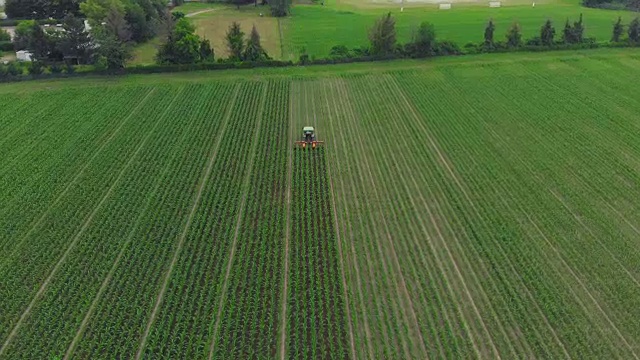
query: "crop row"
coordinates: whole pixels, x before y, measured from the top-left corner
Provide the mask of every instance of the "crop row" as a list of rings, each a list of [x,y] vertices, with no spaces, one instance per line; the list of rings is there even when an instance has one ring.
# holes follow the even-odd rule
[[[79,329],[91,306],[99,300],[98,291],[111,280],[108,275],[121,257],[119,253],[126,253],[136,230],[140,227],[143,217],[155,212],[151,202],[157,192],[172,183],[166,175],[175,167],[176,158],[194,150],[193,134],[200,131],[194,118],[188,118],[182,123],[172,122],[171,110],[178,111],[175,100],[167,112],[156,113],[157,125],[124,172],[101,208],[81,236],[64,263],[49,283],[41,298],[31,310],[29,316],[12,342],[12,347],[6,352],[9,358],[32,358],[44,353],[51,357],[64,355],[75,337],[82,335]]]
[[[146,214],[132,232],[130,246],[121,254],[119,264],[112,269],[112,279],[104,287],[101,297],[95,301],[93,313],[86,320],[86,328],[79,339],[73,353],[74,357],[83,359],[107,357],[124,358],[134,358],[143,339],[144,332],[161,289],[161,284],[169,266],[172,255],[177,249],[178,242],[192,208],[199,185],[206,186],[205,169],[217,138],[224,135],[220,132],[232,88],[228,86],[206,86],[192,85],[177,95],[181,100],[174,105],[166,115],[172,122],[167,127],[166,132],[185,140],[167,165],[167,170],[162,185],[151,197],[149,206],[155,210]],[[160,142],[155,148],[164,147]]]
[[[241,206],[245,180],[251,170],[250,160],[256,137],[263,133],[260,110],[264,100],[264,84],[246,83],[239,86],[229,111],[225,116],[226,127],[213,162],[209,182],[205,184],[200,203],[197,207],[183,247],[177,258],[174,270],[170,275],[165,297],[159,309],[143,353],[146,358],[208,358],[214,336],[214,329],[219,309],[222,290],[237,221]]]
[[[30,130],[29,135],[21,134],[15,140],[16,144],[7,144],[8,147],[20,149],[20,153],[4,155],[11,161],[3,162],[6,171],[0,175],[0,197],[7,206],[0,209],[0,227],[6,230],[6,236],[0,244],[0,252],[10,251],[19,245],[19,240],[43,216],[49,205],[58,199],[82,169],[94,157],[127,118],[136,104],[148,93],[150,89],[130,89],[126,91],[85,91],[81,94],[63,93],[52,99],[45,96],[40,106],[33,106],[40,112],[30,115],[39,119],[36,123],[25,122]],[[86,103],[95,102],[98,97],[110,99],[89,107]],[[56,104],[64,104],[61,109],[56,108]],[[113,109],[116,102],[122,105]],[[25,136],[30,140],[24,142]],[[17,122],[15,127],[22,126]]]
[[[539,110],[540,103],[552,104],[557,95],[547,91],[553,84],[526,80],[506,86],[510,77],[498,74],[498,69],[492,69],[497,72],[490,77],[495,81],[491,104],[485,101],[490,98],[475,83],[460,80],[453,74],[449,74],[450,84],[437,84],[441,97],[461,100],[455,109],[443,100],[441,104],[417,100],[429,97],[420,81],[403,76],[401,83],[408,86],[422,113],[444,119],[432,131],[442,140],[445,151],[453,156],[463,177],[469,179],[463,190],[475,194],[484,194],[484,200],[477,205],[455,208],[450,218],[462,217],[474,235],[465,250],[489,265],[493,274],[482,281],[483,287],[497,291],[490,299],[504,321],[516,321],[526,341],[520,346],[542,356],[562,356],[568,352],[572,356],[581,357],[596,353],[603,357],[611,356],[612,346],[616,346],[616,336],[612,336],[614,343],[610,345],[607,340],[585,329],[608,327],[606,319],[591,300],[589,287],[598,283],[598,272],[592,272],[585,288],[579,277],[592,261],[582,254],[590,249],[582,229],[572,215],[559,210],[557,201],[546,187],[568,190],[563,184],[575,183],[574,175],[565,167],[554,168],[571,157],[565,150],[550,150],[557,145],[567,144],[566,149],[578,149],[584,135],[581,125],[565,119],[561,115],[577,111],[589,118],[603,116],[565,100],[545,113]],[[451,186],[448,197],[454,202],[469,203],[458,187]],[[605,264],[603,256],[593,256],[601,263],[598,271],[617,268],[614,263]],[[490,147],[482,137],[468,134],[486,134],[494,142]],[[446,190],[451,181],[443,174],[442,188]],[[456,120],[478,116],[478,122]],[[467,113],[458,109],[473,109],[479,113]],[[617,280],[617,292],[626,287]],[[606,163],[598,160],[590,162],[603,167]],[[579,244],[569,238],[579,240],[581,250],[571,248]],[[539,181],[547,174],[553,175],[544,182]],[[486,241],[496,239],[496,232],[503,242]],[[614,286],[611,280],[607,286]]]
[[[312,151],[297,149],[293,155],[292,202],[291,209],[291,235],[289,257],[290,261],[289,274],[289,287],[287,315],[287,354],[289,358],[304,359],[316,358],[320,359],[344,359],[350,357],[347,348],[347,330],[338,260],[337,243],[333,221],[333,217],[325,155],[326,149],[322,147]]]
[[[30,231],[17,240],[18,244],[4,255],[0,268],[2,286],[0,286],[0,342],[4,341],[45,281],[73,243],[77,234],[90,219],[100,201],[108,192],[147,134],[156,122],[154,115],[139,116],[138,122],[127,122],[123,127],[123,131],[104,147],[97,159],[88,165],[58,203],[53,204],[42,220]],[[157,91],[141,109],[140,114],[152,114],[153,110],[170,98],[169,92]]]
[[[333,145],[331,163],[336,198],[336,208],[340,222],[344,226],[340,229],[351,317],[354,322],[354,347],[361,348],[354,351],[372,358],[382,357],[386,358],[407,357],[423,358],[426,354],[420,354],[421,341],[411,309],[420,307],[406,292],[412,290],[416,280],[412,273],[400,272],[398,267],[410,265],[416,260],[401,256],[400,249],[411,244],[412,237],[406,238],[405,234],[412,229],[406,225],[410,218],[397,218],[395,214],[407,196],[400,197],[380,182],[386,178],[379,175],[378,164],[384,155],[379,153],[380,141],[392,133],[388,130],[378,133],[381,124],[391,124],[394,117],[385,110],[386,102],[369,93],[367,88],[349,86],[356,79],[323,82],[318,95],[314,97],[321,99],[315,106],[325,112],[322,116],[329,118],[329,136]],[[389,178],[389,184],[396,184],[402,174],[393,172]],[[425,290],[417,293],[427,295],[433,294]],[[396,221],[404,221],[401,225],[394,227]],[[422,269],[424,267],[412,267],[411,270]],[[394,147],[400,142],[395,140]]]
[[[257,141],[252,170],[245,196],[245,206],[238,230],[235,251],[229,274],[229,278],[218,328],[213,357],[218,359],[233,358],[267,358],[275,356],[280,318],[286,219],[287,164],[289,144],[288,137],[289,125],[289,88],[287,82],[269,82],[265,90],[266,96],[261,106],[262,122],[260,135]]]

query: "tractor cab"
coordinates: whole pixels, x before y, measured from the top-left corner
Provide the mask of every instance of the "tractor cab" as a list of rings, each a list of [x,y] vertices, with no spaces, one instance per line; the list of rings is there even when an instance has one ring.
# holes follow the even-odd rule
[[[310,143],[314,141],[315,139],[315,135],[314,128],[310,126],[305,126],[307,127],[303,127],[303,137],[305,142]]]
[[[303,129],[303,134],[302,139],[295,142],[296,145],[304,149],[309,145],[314,149],[319,145],[324,144],[324,141],[320,141],[316,140],[316,136],[314,127],[310,126],[304,126]]]

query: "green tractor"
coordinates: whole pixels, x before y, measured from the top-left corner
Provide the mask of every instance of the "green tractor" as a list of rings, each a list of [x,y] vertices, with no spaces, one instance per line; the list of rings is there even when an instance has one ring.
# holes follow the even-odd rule
[[[311,145],[311,149],[315,149],[317,145],[320,145],[324,144],[324,141],[320,141],[316,140],[316,136],[315,132],[314,127],[309,126],[305,126],[304,128],[303,126],[303,135],[302,140],[296,141],[295,145],[299,145],[304,149],[305,149],[307,145]]]

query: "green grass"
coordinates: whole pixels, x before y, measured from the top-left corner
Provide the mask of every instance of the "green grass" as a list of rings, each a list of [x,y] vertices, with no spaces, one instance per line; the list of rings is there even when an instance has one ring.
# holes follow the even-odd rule
[[[496,39],[503,40],[511,23],[517,21],[521,26],[524,38],[539,36],[540,27],[546,19],[552,19],[556,28],[556,33],[559,38],[566,19],[576,20],[582,12],[584,16],[586,36],[593,37],[600,41],[607,41],[611,38],[612,25],[620,15],[628,24],[634,13],[584,8],[574,3],[560,3],[538,4],[533,8],[529,5],[494,8],[462,5],[446,11],[436,9],[434,5],[419,7],[415,6],[406,8],[401,13],[399,7],[358,8],[350,6],[337,6],[330,3],[324,7],[317,5],[301,5],[293,7],[291,17],[282,21],[286,59],[297,59],[303,46],[311,56],[326,57],[333,45],[343,45],[355,47],[368,45],[368,30],[377,18],[391,10],[396,20],[396,26],[400,43],[409,40],[413,30],[423,21],[428,21],[434,24],[438,39],[454,41],[462,46],[469,42],[482,42],[485,25],[490,18],[496,22]]]
[[[599,50],[595,51],[492,55],[345,65],[63,80],[0,84],[0,185],[0,359],[72,357],[77,358],[229,358],[311,358],[525,358],[630,359],[640,354],[640,268],[640,190],[639,49]],[[325,147],[315,152],[292,147],[304,125],[314,125]]]
[[[311,57],[326,57],[334,45],[345,45],[349,47],[368,46],[368,30],[377,18],[390,11],[395,16],[399,43],[409,41],[414,29],[424,20],[434,24],[438,39],[454,41],[461,47],[470,42],[482,42],[485,25],[492,18],[496,24],[495,39],[504,40],[508,27],[516,20],[521,26],[524,39],[539,36],[540,28],[547,19],[552,19],[556,28],[556,35],[559,40],[565,20],[576,21],[581,13],[584,17],[585,37],[595,37],[597,41],[609,41],[613,24],[620,15],[627,24],[636,14],[629,12],[584,8],[575,0],[545,1],[537,2],[534,8],[528,1],[520,0],[506,4],[501,8],[492,8],[477,4],[455,4],[452,10],[438,10],[434,4],[410,4],[401,13],[399,7],[387,4],[375,4],[362,1],[338,2],[328,0],[324,6],[316,5],[295,4],[292,8],[292,16],[280,19],[271,18],[267,7],[248,5],[238,10],[227,5],[200,3],[188,3],[175,9],[191,13],[208,9],[216,10],[196,15],[193,19],[198,28],[198,33],[210,39],[218,55],[226,56],[224,37],[229,24],[233,21],[241,22],[247,34],[255,23],[263,37],[265,48],[272,57],[287,60],[297,60],[304,47]],[[142,46],[140,61],[137,56],[134,63],[147,63],[145,52],[150,47]],[[260,17],[259,12],[266,16]]]
[[[187,2],[180,6],[175,7],[172,11],[174,12],[179,11],[188,14],[197,12],[205,10],[220,8],[226,5],[219,3],[195,2]]]

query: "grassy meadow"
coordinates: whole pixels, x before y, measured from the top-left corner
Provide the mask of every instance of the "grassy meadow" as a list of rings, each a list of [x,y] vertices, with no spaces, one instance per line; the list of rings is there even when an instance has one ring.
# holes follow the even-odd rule
[[[454,3],[451,10],[439,10],[436,4],[416,3],[399,4],[388,2],[377,3],[358,0],[326,0],[323,7],[319,2],[293,3],[291,17],[279,19],[271,17],[267,6],[246,5],[239,10],[232,6],[202,3],[188,3],[175,9],[187,13],[196,13],[192,18],[197,27],[197,32],[211,41],[217,56],[227,56],[227,51],[224,36],[230,22],[239,21],[247,34],[253,25],[257,27],[262,37],[264,47],[274,59],[297,60],[304,48],[311,57],[326,57],[334,45],[345,45],[349,47],[360,47],[368,44],[368,30],[376,19],[387,12],[391,12],[395,16],[399,42],[404,42],[409,40],[414,29],[423,21],[434,23],[438,39],[454,41],[462,46],[470,42],[481,42],[486,21],[493,19],[496,24],[496,39],[504,38],[508,27],[516,20],[521,26],[524,40],[539,35],[539,30],[545,19],[552,19],[556,28],[556,36],[560,36],[565,19],[576,20],[583,13],[587,37],[594,37],[599,41],[606,41],[610,39],[613,24],[620,15],[627,24],[635,15],[630,12],[584,8],[575,0],[547,0],[536,2],[535,8],[528,0],[504,1],[502,8],[488,8],[488,2]],[[141,57],[147,62],[150,57],[141,51]]]

